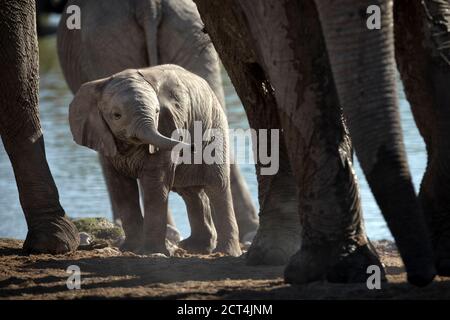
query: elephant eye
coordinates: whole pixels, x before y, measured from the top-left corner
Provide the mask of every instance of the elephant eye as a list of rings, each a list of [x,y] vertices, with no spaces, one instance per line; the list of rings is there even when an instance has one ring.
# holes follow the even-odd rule
[[[119,120],[122,116],[120,113],[116,112],[113,113],[113,117],[115,120]]]

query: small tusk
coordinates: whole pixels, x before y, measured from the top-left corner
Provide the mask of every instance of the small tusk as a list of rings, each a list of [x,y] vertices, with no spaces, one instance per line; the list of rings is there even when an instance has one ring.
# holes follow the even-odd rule
[[[149,153],[150,154],[155,154],[159,149],[156,147],[150,144],[149,145],[149,149],[148,147]]]

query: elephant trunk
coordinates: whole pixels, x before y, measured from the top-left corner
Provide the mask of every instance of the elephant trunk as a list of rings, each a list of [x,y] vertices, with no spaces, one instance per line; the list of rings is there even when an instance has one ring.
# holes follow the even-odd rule
[[[161,150],[171,150],[180,143],[187,146],[185,143],[166,137],[159,133],[155,125],[150,121],[146,121],[143,125],[137,126],[138,128],[135,135],[141,142],[151,145]]]
[[[404,148],[397,103],[396,80],[396,72],[394,56],[393,20],[392,0],[343,0],[339,1],[323,0],[315,0],[319,14],[336,87],[350,132],[357,156],[376,200],[394,237],[408,273],[408,281],[417,285],[425,285],[433,279],[435,272],[433,264],[431,244],[424,218],[413,187]],[[380,21],[380,28],[375,24]],[[378,7],[382,10],[377,14]]]

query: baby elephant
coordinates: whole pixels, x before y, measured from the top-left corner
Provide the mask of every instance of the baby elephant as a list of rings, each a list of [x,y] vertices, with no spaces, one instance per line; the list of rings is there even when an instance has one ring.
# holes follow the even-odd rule
[[[126,237],[122,250],[169,254],[165,242],[169,191],[173,190],[180,194],[185,202],[191,227],[191,236],[181,242],[180,246],[191,252],[208,253],[214,251],[236,256],[241,254],[237,227],[232,202],[229,175],[228,124],[221,105],[206,81],[181,67],[173,65],[161,65],[149,68],[125,70],[110,77],[86,83],[79,89],[70,105],[69,116],[70,127],[76,143],[100,152],[105,156],[104,170],[110,170],[108,176],[121,182],[122,190],[109,190],[112,202],[119,211]],[[219,132],[219,140],[215,136],[195,144],[195,152],[191,158],[191,143],[170,138],[174,132],[185,132],[184,136],[195,140],[194,127],[198,135],[199,125],[202,132]],[[220,145],[220,151],[214,150],[216,161],[205,161],[202,156],[200,161],[181,162],[176,159],[194,158],[213,144]],[[134,179],[138,179],[144,206],[144,217],[140,210],[139,191],[129,188]]]

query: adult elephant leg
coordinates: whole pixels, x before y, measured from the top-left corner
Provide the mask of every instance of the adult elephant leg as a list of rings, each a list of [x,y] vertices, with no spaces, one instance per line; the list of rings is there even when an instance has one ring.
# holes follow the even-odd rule
[[[218,2],[196,1],[207,29],[218,51],[234,85],[245,106],[251,127],[275,129],[284,126],[280,143],[280,170],[274,177],[260,176],[260,165],[257,166],[261,212],[258,234],[248,254],[250,263],[253,255],[258,263],[276,262],[282,263],[300,247],[300,220],[298,214],[297,187],[309,193],[303,194],[300,190],[300,201],[310,200],[301,204],[302,222],[306,228],[304,239],[315,239],[308,242],[318,245],[303,252],[304,259],[295,258],[287,272],[288,280],[296,282],[306,282],[325,277],[335,281],[354,281],[361,280],[367,264],[380,264],[373,253],[368,248],[363,229],[353,172],[350,165],[351,153],[337,105],[325,100],[321,92],[328,92],[330,88],[330,78],[312,79],[312,57],[323,55],[324,49],[317,46],[317,40],[306,38],[291,44],[280,42],[271,44],[269,39],[283,38],[286,26],[279,9],[292,13],[292,21],[298,21],[299,7],[289,7],[279,1],[262,4],[269,7],[253,7],[257,10],[252,12],[252,6],[231,0]],[[302,89],[305,95],[298,95],[298,99],[306,101],[301,108],[288,109],[290,92],[298,93]],[[283,56],[284,52],[290,54],[297,43],[306,43],[302,50],[307,60]],[[308,68],[302,75],[305,79],[304,87],[287,88],[282,85],[297,84],[298,70],[300,61],[304,61],[302,68]],[[308,19],[289,36],[295,39],[298,29],[306,34],[313,34]],[[266,248],[267,256],[254,254],[260,239],[264,240],[262,248]],[[313,3],[301,1],[299,5],[306,5],[304,17],[310,16]],[[288,162],[288,155],[298,182],[294,178],[290,168],[283,168]],[[287,95],[285,101],[280,93],[276,101],[272,85],[279,92]],[[307,52],[311,39],[315,44],[314,54]],[[330,131],[315,132],[331,123]],[[317,271],[315,267],[324,265],[329,269]],[[304,121],[301,116],[294,117],[296,110],[306,117]],[[222,18],[228,22],[225,28],[220,22]],[[323,58],[318,60],[317,67],[323,63]],[[270,57],[270,51],[280,56]],[[344,186],[343,193],[339,194],[340,186]],[[309,148],[312,155],[303,152]],[[249,30],[256,26],[262,30]],[[287,76],[292,82],[282,80]],[[325,110],[331,111],[330,115],[325,115]],[[322,123],[318,114],[324,115]],[[274,25],[281,28],[272,31]],[[323,190],[319,187],[321,183],[325,184]],[[328,248],[328,252],[320,252],[324,248]],[[328,153],[331,159],[326,163]],[[266,77],[269,72],[273,79]],[[297,105],[295,98],[292,107]],[[326,83],[323,88],[319,83]],[[336,175],[327,176],[330,172]],[[289,148],[285,147],[285,139]],[[326,198],[331,194],[331,200]]]
[[[421,208],[414,191],[404,149],[397,103],[394,51],[393,16],[392,1],[388,0],[344,0],[340,1],[316,0],[321,23],[340,103],[343,107],[357,155],[372,191],[394,237],[408,273],[408,280],[415,285],[424,285],[432,281],[435,271],[432,260],[432,251],[425,221]],[[375,4],[381,8],[381,29],[370,30],[367,26],[367,16],[364,14],[369,6]]]
[[[252,265],[285,265],[290,257],[300,248],[301,236],[301,230],[300,221],[297,213],[298,207],[298,193],[284,143],[285,142],[281,140],[280,161],[280,170],[274,175],[259,175],[258,179],[259,185],[259,196],[261,209],[260,214],[260,225],[255,237],[247,254],[247,264]]]
[[[239,237],[241,241],[249,240],[251,241],[258,227],[258,217],[247,185],[239,169],[239,166],[231,161],[230,170],[230,179],[233,202],[233,206],[239,230]],[[189,59],[189,63],[185,62],[180,65],[204,78],[209,84],[215,93],[222,106],[226,109],[226,104],[221,75],[220,62],[216,52],[208,36],[203,34],[204,48],[199,57],[195,52]],[[233,159],[234,154],[230,154],[230,159]]]
[[[23,247],[25,251],[32,253],[45,253],[58,254],[76,250],[79,244],[79,238],[77,229],[73,224],[66,216],[64,211],[59,202],[59,198],[58,191],[52,177],[45,157],[44,142],[42,135],[35,141],[31,141],[24,137],[16,136],[11,140],[2,136],[3,142],[13,167],[19,194],[20,202],[25,215],[28,227],[28,232]]]
[[[12,164],[19,192],[20,202],[25,215],[28,226],[28,232],[24,245],[25,251],[43,253],[63,253],[75,250],[79,243],[78,233],[74,225],[66,218],[65,213],[59,202],[58,192],[49,169],[45,155],[45,148],[38,115],[38,53],[35,26],[35,2],[30,0],[16,0],[13,5],[10,1],[0,1],[0,44],[2,48],[0,52],[0,67],[2,71],[0,75],[0,132],[4,145]]]
[[[450,80],[450,3],[446,0],[429,0],[422,2],[413,2],[402,0],[396,0],[394,9],[396,56],[398,65],[404,85],[407,97],[410,103],[415,120],[421,134],[425,141],[428,155],[427,167],[421,184],[419,196],[431,230],[436,266],[439,275],[450,276],[450,166],[450,139],[450,94],[449,90]]]
[[[233,202],[233,206],[239,230],[239,239],[243,242],[252,241],[259,225],[259,221],[255,206],[254,206],[250,192],[247,185],[237,164],[230,164],[230,180]],[[234,155],[230,155],[231,159]]]
[[[218,52],[234,86],[244,106],[249,122],[250,127],[254,129],[281,129],[275,98],[263,70],[258,62],[258,58],[254,49],[250,34],[244,22],[239,6],[233,0],[221,1],[213,1],[195,0],[208,32]],[[300,247],[300,221],[298,215],[297,189],[288,158],[282,131],[281,130],[279,151],[280,157],[280,168],[274,176],[261,176],[261,163],[256,163],[256,170],[258,181],[258,198],[260,206],[259,216],[260,220],[259,227],[257,234],[247,254],[247,262],[252,265],[261,264],[285,264],[288,260]],[[227,21],[226,26],[219,21]],[[258,141],[253,141],[258,149]]]
[[[289,157],[298,187],[300,220],[302,227],[302,242],[300,250],[292,257],[285,271],[285,280],[292,283],[304,283],[321,279],[327,279],[334,282],[365,282],[367,278],[366,270],[369,265],[381,265],[375,253],[371,251],[364,230],[358,184],[353,170],[351,142],[342,119],[342,115],[333,81],[317,14],[313,1],[284,1],[274,0],[255,6],[245,2],[241,4],[258,51],[271,84],[274,90]]]

